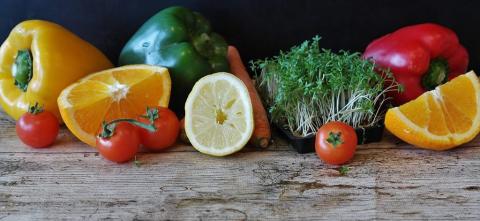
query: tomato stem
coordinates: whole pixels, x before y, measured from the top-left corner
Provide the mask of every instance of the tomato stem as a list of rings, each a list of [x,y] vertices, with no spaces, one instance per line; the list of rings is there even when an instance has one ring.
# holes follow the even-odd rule
[[[329,132],[329,135],[327,139],[325,140],[329,143],[332,144],[335,149],[338,145],[344,144],[343,143],[342,136],[341,132],[336,132],[338,133],[333,132]]]
[[[152,124],[146,124],[138,121],[134,119],[126,118],[118,118],[120,119],[116,119],[109,122],[108,123],[104,121],[102,124],[102,131],[98,136],[101,138],[108,138],[112,136],[113,136],[117,123],[124,122],[130,123],[131,124],[142,128],[147,130],[151,132],[155,132],[156,131],[156,127]]]
[[[36,103],[32,106],[29,106],[28,111],[28,113],[35,115],[40,113],[43,112],[43,107],[38,104],[38,102],[34,102]]]
[[[155,120],[159,118],[159,112],[157,108],[153,108],[147,107],[146,114],[147,115],[143,115],[140,117],[148,119],[152,124],[153,124]]]

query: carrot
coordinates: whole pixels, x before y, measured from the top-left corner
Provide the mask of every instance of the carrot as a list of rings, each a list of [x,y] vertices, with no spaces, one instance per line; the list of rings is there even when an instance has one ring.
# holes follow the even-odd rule
[[[179,138],[182,142],[186,144],[190,144],[190,142],[186,134],[185,129],[185,120],[183,117],[180,122],[180,133]]]
[[[228,49],[228,55],[227,55],[231,70],[232,74],[233,74],[243,81],[247,88],[250,96],[254,114],[254,120],[255,126],[253,134],[250,140],[250,143],[257,147],[265,148],[269,145],[271,137],[271,132],[269,123],[267,115],[258,93],[256,90],[252,80],[249,75],[242,61],[239,53],[237,49],[233,46],[229,46]]]

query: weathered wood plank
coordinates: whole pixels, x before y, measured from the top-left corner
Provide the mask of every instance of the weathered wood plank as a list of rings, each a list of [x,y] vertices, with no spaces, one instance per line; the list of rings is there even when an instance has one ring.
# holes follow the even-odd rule
[[[343,178],[334,167],[325,166],[314,154],[301,155],[286,151],[247,152],[224,158],[214,158],[194,152],[173,152],[158,154],[141,154],[140,159],[142,164],[139,168],[131,164],[118,165],[102,160],[100,156],[90,153],[0,153],[0,216],[6,220],[65,219],[161,219],[255,220],[358,219],[432,219],[436,220],[467,219],[475,220],[480,214],[480,148],[461,148],[447,152],[436,152],[413,149],[360,149],[353,162],[349,166],[353,169]]]
[[[314,154],[298,155],[277,136],[274,145],[266,151],[247,147],[239,153],[225,158],[216,158],[202,155],[189,146],[181,144],[162,153],[151,153],[143,152],[138,156],[142,163],[141,168],[130,164],[119,165],[105,161],[94,150],[81,143],[63,128],[56,144],[49,149],[34,149],[26,147],[15,136],[14,122],[0,112],[0,220],[31,220],[54,219],[77,220],[90,219],[112,219],[129,220],[136,219],[253,220],[272,220],[343,219],[347,220],[370,219],[422,219],[449,220],[454,219],[477,220],[480,215],[480,138],[452,151],[438,152],[416,149],[387,134],[382,142],[360,146],[356,156],[350,165],[352,169],[346,177],[340,176],[336,168],[324,165]]]

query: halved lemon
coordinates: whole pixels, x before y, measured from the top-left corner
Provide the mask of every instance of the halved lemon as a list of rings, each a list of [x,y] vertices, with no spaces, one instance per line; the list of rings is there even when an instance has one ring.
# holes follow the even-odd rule
[[[434,90],[426,92],[416,99],[396,108],[389,109],[386,114],[385,121],[386,128],[396,136],[408,143],[418,147],[435,150],[444,150],[452,148],[468,142],[477,136],[480,131],[480,81],[475,73],[472,71],[455,78],[443,85],[439,86]]]
[[[252,105],[247,88],[241,80],[232,74],[222,72],[206,76],[197,81],[187,99],[185,106],[185,131],[188,138],[194,148],[203,153],[215,156],[223,156],[231,154],[243,148],[249,140],[253,132],[254,126]]]
[[[95,147],[95,137],[99,130],[102,122],[120,118],[134,118],[144,113],[147,107],[158,106],[167,107],[169,102],[171,87],[171,81],[169,73],[167,69],[162,67],[147,65],[130,65],[106,70],[92,74],[84,78],[64,89],[58,98],[58,104],[61,115],[66,125],[73,134],[82,141],[91,146]]]

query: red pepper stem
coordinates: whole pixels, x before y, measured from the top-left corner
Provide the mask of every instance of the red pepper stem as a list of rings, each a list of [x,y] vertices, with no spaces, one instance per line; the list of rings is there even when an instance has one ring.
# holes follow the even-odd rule
[[[422,86],[427,90],[433,90],[437,86],[447,82],[449,69],[448,63],[445,59],[441,58],[438,58],[431,60],[429,68],[427,72],[422,78]]]
[[[138,121],[134,119],[124,118],[120,118],[111,121],[107,123],[105,121],[102,125],[102,131],[98,136],[102,138],[108,138],[112,136],[113,136],[115,128],[117,123],[124,122],[130,123],[131,124],[142,128],[147,130],[151,132],[155,132],[156,131],[156,127],[152,124],[146,124]]]

